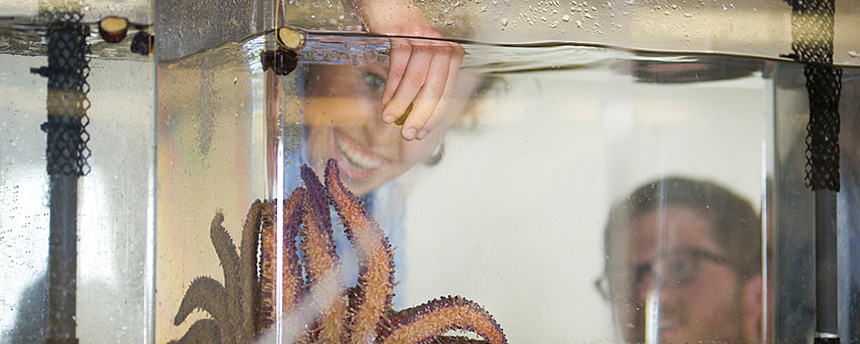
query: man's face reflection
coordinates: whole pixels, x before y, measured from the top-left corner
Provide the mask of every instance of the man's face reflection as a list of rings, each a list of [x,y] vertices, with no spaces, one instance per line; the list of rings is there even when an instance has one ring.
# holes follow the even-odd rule
[[[358,65],[316,65],[309,69],[307,86],[308,94],[304,115],[308,128],[308,152],[312,167],[319,171],[324,169],[326,161],[330,158],[337,159],[345,185],[356,194],[363,195],[401,174],[433,153],[446,129],[452,125],[450,117],[448,122],[442,124],[422,140],[406,141],[401,138],[399,126],[386,124],[382,121],[380,103],[388,68],[387,64],[377,62]]]
[[[712,239],[709,221],[691,208],[671,206],[662,211],[652,211],[644,214],[634,221],[630,226],[629,255],[630,300],[625,312],[626,323],[631,324],[626,341],[632,343],[643,343],[655,340],[659,343],[696,343],[703,342],[726,343],[741,343],[743,338],[743,287],[735,270],[727,263],[724,250]]]

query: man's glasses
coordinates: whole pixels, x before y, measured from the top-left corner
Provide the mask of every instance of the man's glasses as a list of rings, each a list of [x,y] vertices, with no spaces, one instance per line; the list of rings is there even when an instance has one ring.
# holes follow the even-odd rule
[[[664,289],[679,288],[688,285],[696,280],[700,275],[701,262],[706,260],[723,265],[734,267],[726,258],[704,250],[691,248],[689,249],[675,250],[653,261],[637,264],[632,271],[632,280],[634,288],[638,288],[646,275],[651,275],[654,279],[654,283]],[[607,277],[603,276],[595,282],[595,286],[604,299],[610,299],[610,289]]]

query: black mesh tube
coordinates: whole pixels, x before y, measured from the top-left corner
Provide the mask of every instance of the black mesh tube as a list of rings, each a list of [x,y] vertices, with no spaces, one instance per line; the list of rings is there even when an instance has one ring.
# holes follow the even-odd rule
[[[840,125],[838,106],[840,96],[842,69],[833,66],[834,0],[793,0],[792,4],[793,8],[792,20],[793,50],[797,60],[806,64],[804,71],[809,99],[810,117],[808,127],[807,150],[807,186],[814,190],[825,189],[839,192],[839,152],[838,137]]]
[[[33,70],[33,72],[48,78],[47,113],[47,122],[40,126],[47,136],[46,159],[46,168],[49,179],[49,200],[50,222],[48,268],[48,343],[77,343],[76,332],[77,211],[78,195],[77,190],[79,177],[85,175],[89,169],[87,162],[90,153],[87,147],[88,135],[85,129],[89,120],[86,114],[89,104],[87,97],[89,87],[86,81],[89,71],[87,54],[89,50],[86,40],[90,29],[80,23],[81,13],[41,13],[51,21],[46,34],[48,58],[48,66]]]
[[[840,122],[838,106],[840,96],[842,69],[830,66],[814,65],[810,64],[805,67],[804,71],[809,101],[810,115],[807,127],[807,169],[806,184],[813,190],[829,190],[838,192],[840,188],[839,163],[840,150],[838,139],[840,128]]]
[[[840,127],[838,107],[841,90],[842,69],[832,66],[835,0],[789,0],[792,6],[792,49],[797,60],[806,64],[804,69],[810,112],[808,125],[807,148],[806,185],[815,192],[815,215],[816,327],[815,343],[839,343],[838,332],[837,254],[836,215],[836,192],[840,190],[839,161],[839,145],[838,138]]]
[[[52,175],[65,175],[82,176],[88,172],[87,159],[90,153],[87,144],[89,138],[86,129],[89,119],[86,114],[89,104],[87,97],[89,86],[86,81],[89,71],[87,54],[90,50],[85,40],[89,33],[89,28],[79,23],[80,17],[75,21],[75,15],[65,15],[69,17],[51,23],[47,31],[48,66],[34,71],[48,78],[48,91],[47,104],[48,118],[41,128],[47,133],[47,174]]]

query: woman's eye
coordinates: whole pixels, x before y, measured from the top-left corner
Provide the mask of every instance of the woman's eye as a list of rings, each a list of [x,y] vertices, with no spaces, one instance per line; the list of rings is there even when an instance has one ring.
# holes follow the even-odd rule
[[[380,75],[375,73],[369,72],[364,72],[364,80],[370,91],[376,93],[380,93],[384,91],[385,85],[385,79]]]

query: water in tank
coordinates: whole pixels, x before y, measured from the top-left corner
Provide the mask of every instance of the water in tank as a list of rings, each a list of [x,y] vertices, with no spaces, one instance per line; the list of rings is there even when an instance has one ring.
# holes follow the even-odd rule
[[[859,71],[845,30],[855,25],[849,10],[838,24],[832,63],[841,73],[825,95],[839,104],[839,192],[811,191],[810,112],[822,106],[804,63],[792,47],[792,4],[639,4],[633,1],[524,3],[479,1],[417,4],[442,35],[432,40],[364,32],[346,4],[289,2],[247,12],[276,13],[275,28],[242,27],[239,35],[224,28],[241,27],[227,18],[213,24],[204,16],[188,19],[159,7],[165,51],[158,57],[132,52],[135,33],[152,33],[150,26],[130,21],[128,36],[113,43],[96,33],[104,20],[90,20],[85,129],[85,172],[75,176],[77,278],[73,324],[79,342],[230,343],[262,342],[499,343],[799,343],[830,335],[820,327],[826,306],[816,294],[816,227],[830,214],[839,240],[829,250],[838,264],[834,293],[836,334],[846,343],[858,342],[857,201]],[[49,338],[56,331],[48,298],[55,195],[65,195],[51,173],[50,131],[44,123],[51,112],[47,34],[45,22],[11,19],[3,24],[7,68],[3,72],[3,167],[0,233],[5,244],[2,342]],[[416,82],[409,101],[398,103],[389,68],[405,65],[404,51],[443,82],[424,100],[421,80],[402,79],[403,89]],[[659,34],[663,29],[679,35],[681,44]],[[821,204],[831,204],[831,212],[816,213]],[[768,23],[781,29],[759,29],[756,23]],[[416,120],[430,113],[426,127]]]
[[[3,247],[0,259],[0,343],[80,342],[141,342],[153,339],[152,312],[154,308],[155,178],[155,59],[151,53],[152,13],[131,4],[111,6],[124,17],[108,15],[107,6],[59,5],[3,2],[0,23],[0,134],[3,142],[0,149],[0,241]]]

